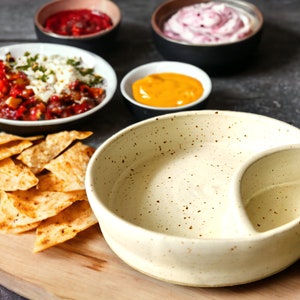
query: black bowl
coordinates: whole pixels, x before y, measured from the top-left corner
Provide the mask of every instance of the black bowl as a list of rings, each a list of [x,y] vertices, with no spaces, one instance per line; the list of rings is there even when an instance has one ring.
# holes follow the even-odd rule
[[[114,2],[107,0],[88,0],[84,1],[80,0],[55,0],[57,1],[52,1],[42,6],[35,14],[34,23],[35,31],[39,42],[60,44],[72,46],[81,48],[104,56],[110,50],[114,43],[121,21],[121,13],[119,7]],[[56,34],[45,30],[44,24],[47,18],[56,13],[62,11],[69,10],[72,9],[86,9],[97,10],[106,14],[112,19],[113,26],[108,29],[92,34],[77,36],[68,36]]]
[[[246,12],[251,15],[254,21],[252,32],[249,36],[234,42],[230,42],[218,44],[193,44],[177,41],[165,36],[163,32],[163,25],[170,17],[180,9],[187,6],[195,4],[210,1],[204,0],[171,0],[160,5],[154,12],[151,19],[151,24],[154,42],[158,50],[164,58],[171,60],[180,61],[196,65],[211,74],[218,73],[224,73],[238,70],[247,65],[251,59],[261,39],[263,24],[263,15],[257,7],[244,1],[232,0],[222,0],[221,2],[237,8]]]

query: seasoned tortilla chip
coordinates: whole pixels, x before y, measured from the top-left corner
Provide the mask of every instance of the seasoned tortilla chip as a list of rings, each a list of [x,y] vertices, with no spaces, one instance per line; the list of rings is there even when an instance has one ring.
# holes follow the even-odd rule
[[[85,177],[86,168],[90,158],[94,152],[94,148],[87,145],[82,144],[81,142],[77,142],[77,143],[63,153],[55,159],[54,159],[49,163],[45,165],[45,168],[54,174],[60,179],[65,181],[68,186],[69,190],[78,190],[85,189],[84,181]]]
[[[22,137],[15,135],[0,133],[0,232],[18,234],[34,229],[38,232],[33,252],[38,252],[57,244],[73,238],[79,232],[97,223],[88,202],[84,184],[84,180],[87,164],[94,151],[92,147],[85,145],[78,141],[88,137],[93,133],[88,131],[84,132],[74,130],[50,134],[45,136]]]
[[[80,132],[80,131],[73,130],[71,131],[64,131],[47,135],[46,139],[40,143],[29,148],[23,151],[17,158],[25,164],[32,169],[32,171],[36,174],[43,170],[45,164],[49,162],[67,148],[71,143],[77,139],[81,140],[87,138],[93,133],[89,131]]]
[[[76,236],[80,232],[88,228],[97,223],[97,220],[94,215],[87,201],[77,201],[69,207],[61,212],[57,215],[44,221],[37,227],[36,234],[36,240],[35,240],[33,252],[39,252],[56,245],[64,242]]]
[[[40,223],[40,221],[36,221],[28,216],[21,213],[15,208],[7,193],[1,190],[0,191],[0,232],[7,233],[13,233],[15,234],[25,232],[33,229],[37,227]]]
[[[57,214],[61,211],[69,206],[74,202],[80,200],[87,200],[86,192],[84,190],[80,191],[64,192],[38,191],[34,188],[27,191],[18,191],[9,193],[8,196],[11,200],[15,208],[21,213],[28,216],[36,221],[40,221],[53,216]]]
[[[47,172],[49,173],[43,174],[38,176],[39,181],[36,187],[39,191],[56,191],[65,192],[74,191],[78,190],[78,185],[75,186],[73,182],[71,177],[67,178],[65,180],[58,177],[53,173],[51,172]],[[79,186],[82,187],[82,185]]]
[[[42,135],[26,137],[23,137],[16,135],[9,134],[4,132],[0,132],[0,145],[13,141],[21,140],[25,140],[32,141],[37,140],[43,138],[43,136]]]
[[[57,191],[64,192],[71,191],[73,190],[69,188],[65,181],[66,180],[61,179],[54,174],[50,172],[38,176],[39,181],[36,187],[38,191]]]
[[[29,168],[21,163],[16,163],[10,158],[6,158],[0,161],[0,185],[2,190],[9,191],[23,190],[27,190],[34,186],[38,183],[38,179],[32,172]]]
[[[20,153],[25,149],[31,146],[32,144],[32,142],[28,140],[19,141],[18,139],[18,141],[14,141],[6,143],[7,144],[0,145],[0,160],[6,158],[16,155]]]

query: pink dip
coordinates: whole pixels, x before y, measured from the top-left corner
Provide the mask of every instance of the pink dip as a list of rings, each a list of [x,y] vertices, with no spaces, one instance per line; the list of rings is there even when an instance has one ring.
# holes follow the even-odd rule
[[[164,34],[168,37],[175,40],[196,44],[215,44],[227,42],[233,42],[241,39],[251,34],[252,28],[252,20],[249,14],[241,10],[240,10],[221,2],[209,2],[196,4],[182,8],[169,19],[164,25]]]

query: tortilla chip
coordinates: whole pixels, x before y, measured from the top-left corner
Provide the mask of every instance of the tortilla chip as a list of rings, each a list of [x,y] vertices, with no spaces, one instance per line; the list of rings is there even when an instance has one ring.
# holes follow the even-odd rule
[[[32,141],[37,140],[43,138],[43,136],[42,135],[26,137],[23,137],[16,135],[9,134],[4,132],[0,132],[0,145],[11,142],[12,141],[23,140]]]
[[[54,174],[61,180],[64,180],[67,185],[69,190],[78,190],[85,189],[85,184],[84,184],[86,168],[90,158],[95,150],[91,146],[85,145],[80,142],[78,142],[63,153],[55,159],[54,159],[49,163],[45,165],[45,168]]]
[[[0,145],[0,160],[3,159],[7,158],[20,153],[25,149],[31,146],[32,144],[32,142],[28,140],[25,140],[21,141],[14,141],[6,143],[7,144]]]
[[[61,211],[69,206],[76,201],[81,200],[87,200],[87,198],[85,190],[80,191],[64,192],[58,192],[44,191],[40,192],[33,188],[33,189],[26,191],[18,191],[9,193],[8,196],[12,202],[14,207],[22,214],[26,215],[36,221],[40,221],[53,216],[57,214]]]
[[[33,229],[37,227],[40,223],[39,221],[36,221],[26,215],[20,213],[14,206],[12,202],[9,198],[6,192],[0,190],[0,232],[7,233],[13,233],[15,234],[25,232]]]
[[[91,135],[90,131],[81,132],[75,130],[49,134],[43,140],[43,136],[29,137],[25,138],[15,135],[0,133],[0,232],[17,234],[35,229],[37,236],[33,252],[38,252],[74,237],[78,232],[98,223],[89,205],[85,189],[84,180],[87,165],[91,156],[94,152],[94,148],[83,144],[77,140],[85,139]]]
[[[36,240],[35,240],[33,252],[36,253],[44,250],[55,245],[62,243],[73,238],[80,232],[88,228],[97,223],[97,220],[94,215],[87,201],[77,201],[69,207],[61,212],[57,215],[44,221],[37,227],[36,234]]]
[[[73,190],[69,188],[67,183],[63,180],[58,177],[54,174],[50,172],[38,176],[39,181],[36,187],[38,191],[59,191],[64,192],[71,191]]]
[[[80,132],[80,131],[73,130],[71,131],[64,131],[47,135],[46,139],[40,143],[25,150],[16,158],[20,160],[26,165],[32,169],[33,173],[37,174],[43,170],[45,164],[49,163],[51,160],[57,156],[68,147],[71,143],[77,139],[81,140],[87,138],[93,133],[89,131]]]
[[[0,181],[1,189],[6,191],[27,190],[34,186],[38,183],[38,178],[33,174],[29,168],[21,163],[16,163],[10,158],[6,158],[0,161]]]
[[[19,234],[23,233],[36,229],[40,223],[41,222],[36,222],[30,223],[23,225],[17,225],[14,221],[14,224],[10,225],[4,230],[1,232],[5,233],[14,234]],[[1,223],[0,225],[1,227]],[[0,230],[1,231],[1,228]]]

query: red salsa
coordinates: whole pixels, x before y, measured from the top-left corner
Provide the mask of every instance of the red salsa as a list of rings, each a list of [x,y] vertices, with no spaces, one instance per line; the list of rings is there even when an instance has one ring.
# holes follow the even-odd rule
[[[69,92],[58,95],[52,95],[47,102],[42,101],[34,92],[30,85],[30,80],[24,71],[11,68],[10,65],[15,59],[8,54],[6,60],[0,60],[0,118],[15,120],[33,121],[40,120],[48,120],[62,118],[80,114],[93,108],[101,103],[105,96],[105,89],[98,87],[93,87],[86,83],[76,80],[69,84]]]
[[[106,14],[98,11],[86,9],[76,9],[72,10],[67,10],[56,13],[51,16],[47,19],[44,26],[47,31],[66,36],[79,36],[91,34],[99,32],[105,30],[109,28],[113,25],[111,18]]]

